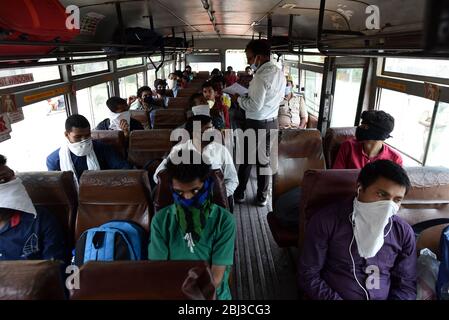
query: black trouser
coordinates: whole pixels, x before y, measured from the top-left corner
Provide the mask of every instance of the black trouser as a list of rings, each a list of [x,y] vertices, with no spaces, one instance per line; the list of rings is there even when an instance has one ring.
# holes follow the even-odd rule
[[[256,153],[257,183],[257,197],[261,197],[266,198],[268,193],[269,181],[271,175],[265,174],[261,174],[261,168],[267,168],[271,165],[269,161],[271,152],[270,139],[270,130],[278,129],[278,123],[277,119],[263,120],[258,120],[246,119],[245,124],[245,130],[252,129],[256,131],[256,146],[252,145],[245,139],[244,148],[244,163],[240,165],[238,172],[239,184],[236,190],[236,194],[241,194],[246,190],[247,182],[248,182],[253,164],[248,163],[250,152]],[[259,140],[258,130],[263,129],[266,137],[265,140],[265,148],[258,148],[259,144],[264,142]],[[263,152],[266,151],[265,157],[265,161],[261,162],[261,158],[259,156],[259,152]]]

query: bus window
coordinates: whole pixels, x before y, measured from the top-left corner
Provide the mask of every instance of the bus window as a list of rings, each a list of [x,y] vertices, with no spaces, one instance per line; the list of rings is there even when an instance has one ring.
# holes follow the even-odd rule
[[[0,78],[13,76],[18,75],[27,75],[32,74],[25,80],[33,80],[29,81],[11,85],[0,85],[1,89],[20,86],[26,84],[37,83],[49,81],[54,80],[59,80],[61,79],[59,70],[58,66],[46,66],[42,67],[25,68],[15,69],[8,69],[0,70]],[[44,59],[40,60],[43,61]]]
[[[385,58],[384,73],[386,76],[387,74],[398,76],[414,79],[415,78],[419,78],[420,76],[427,77],[445,79],[446,81],[449,74],[449,61],[445,60],[417,59]]]
[[[230,50],[226,50],[226,54],[225,59],[226,63],[226,67],[231,66],[235,72],[242,71],[244,71],[247,65],[247,58],[245,52],[245,50],[238,50],[228,49]]]
[[[319,112],[319,108],[321,95],[322,75],[321,73],[314,72],[306,70],[303,73],[303,82],[305,90],[304,95],[305,93],[305,102],[308,110],[312,115],[318,116]]]
[[[426,163],[427,166],[442,166],[449,167],[449,159],[447,155],[447,151],[449,146],[449,104],[440,102],[430,143],[428,156]]]
[[[154,82],[156,79],[155,70],[153,69],[149,69],[147,72],[148,82],[148,86],[153,89],[154,89]]]
[[[77,103],[78,109],[78,113],[84,115],[89,121],[91,125],[91,128],[95,128],[98,123],[108,117],[109,110],[106,105],[106,102],[109,97],[108,91],[108,87],[107,83],[103,83],[98,85],[81,90],[76,92]]]
[[[46,171],[46,157],[64,143],[64,133],[65,129],[64,125],[66,117],[64,96],[61,96],[46,100],[22,107],[25,119],[12,125],[11,139],[5,141],[0,143],[0,154],[5,155],[10,163],[14,165],[14,170],[21,171]],[[54,110],[54,105],[53,101],[58,101],[59,110]]]
[[[124,68],[133,66],[142,65],[143,63],[143,61],[141,57],[136,57],[138,58],[129,58],[121,59],[117,60],[117,68]]]
[[[424,157],[425,149],[429,135],[430,127],[430,122],[435,104],[435,102],[431,100],[386,89],[381,89],[381,94],[379,108],[392,115],[395,119],[395,127],[392,133],[392,138],[388,139],[387,143],[418,162],[422,164]]]
[[[121,97],[126,99],[130,96],[136,95],[139,85],[137,81],[137,77],[136,74],[134,74],[119,79],[119,87],[120,95]]]
[[[75,76],[93,73],[102,71],[106,71],[110,68],[108,68],[108,63],[105,61],[101,62],[98,62],[78,64],[73,65],[72,70],[72,75]],[[76,60],[81,58],[75,57],[73,58]],[[86,57],[83,59],[91,58],[95,58],[93,57]]]
[[[357,109],[360,89],[363,72],[363,68],[337,68],[333,106],[332,108],[331,127],[348,127],[354,125]]]
[[[189,64],[192,69],[193,72],[205,71],[209,71],[210,72],[214,69],[216,68],[220,70],[221,70],[221,63],[217,62],[201,62],[197,63],[191,63]]]

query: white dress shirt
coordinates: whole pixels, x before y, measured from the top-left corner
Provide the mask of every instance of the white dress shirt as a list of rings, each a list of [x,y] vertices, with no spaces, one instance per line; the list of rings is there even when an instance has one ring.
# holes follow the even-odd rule
[[[224,145],[214,142],[210,142],[203,150],[204,155],[210,159],[211,166],[213,170],[219,169],[222,171],[224,178],[224,182],[226,189],[227,197],[232,196],[239,183],[237,174],[233,160],[231,155]],[[178,144],[173,147],[169,155],[169,158],[173,153],[177,153],[181,149],[193,150],[198,151],[191,140],[189,140],[183,144]],[[161,164],[157,168],[153,177],[156,184],[158,181],[157,177],[158,173],[166,168],[167,160],[168,159],[164,159]]]
[[[249,84],[248,92],[248,96],[238,98],[238,102],[242,109],[246,110],[246,118],[254,120],[264,120],[273,118],[277,118],[280,104],[284,98],[286,83],[286,78],[282,71],[274,64],[270,60],[258,68],[251,81]]]

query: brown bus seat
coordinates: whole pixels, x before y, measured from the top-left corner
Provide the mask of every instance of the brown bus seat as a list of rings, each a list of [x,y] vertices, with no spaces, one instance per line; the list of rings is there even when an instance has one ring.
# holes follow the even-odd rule
[[[189,98],[192,94],[201,92],[201,86],[197,86],[199,87],[189,87],[182,89],[179,90],[177,96],[177,98],[182,97],[187,97]]]
[[[324,154],[326,161],[327,168],[331,169],[334,162],[336,158],[341,144],[347,140],[355,138],[356,127],[340,127],[338,128],[331,128],[327,129],[325,137],[323,141]]]
[[[318,118],[314,115],[309,113],[308,116],[307,128],[310,129],[316,129],[318,126]]]
[[[85,171],[80,180],[79,203],[75,229],[75,240],[79,239],[80,235],[87,229],[99,226],[111,220],[130,220],[140,224],[148,233],[153,210],[151,196],[151,192],[148,175],[144,170],[104,170],[102,171]]]
[[[173,204],[173,199],[172,194],[170,190],[170,184],[169,180],[165,170],[158,173],[158,183],[155,191],[154,198],[154,211],[155,213],[161,209],[170,205]],[[224,183],[224,178],[221,170],[212,170],[212,176],[214,183],[213,198],[213,202],[221,207],[229,209],[227,196],[226,195],[226,189]]]
[[[418,223],[438,219],[449,218],[449,169],[440,167],[410,167],[406,169],[412,185],[411,189],[403,201],[400,209],[398,215],[406,221],[412,226]],[[305,228],[307,223],[312,215],[318,210],[327,206],[334,202],[356,195],[356,187],[359,170],[311,170],[305,173],[303,188],[304,191],[299,215],[299,247],[302,247]]]
[[[215,298],[215,289],[211,272],[206,262],[200,261],[117,261],[113,262],[89,262],[80,267],[80,289],[72,289],[69,297],[74,300],[168,300],[205,299],[210,300]]]
[[[24,172],[16,174],[22,181],[34,205],[44,207],[54,214],[60,223],[65,236],[66,243],[68,248],[73,248],[73,243],[74,227],[78,203],[78,197],[72,172],[50,171],[52,172]]]
[[[186,111],[183,109],[157,109],[154,113],[154,122],[153,129],[174,129],[180,126],[186,122]]]
[[[124,135],[123,131],[117,130],[91,130],[91,136],[93,140],[96,140],[112,146],[116,152],[126,159],[127,140]]]
[[[133,164],[139,169],[143,168],[145,164],[152,160],[160,159],[169,153],[173,145],[177,144],[177,141],[170,141],[171,129],[151,129],[153,130],[139,131],[131,131],[130,138],[128,156],[128,161]]]
[[[323,155],[322,142],[320,132],[315,129],[308,129],[304,130],[300,129],[279,130],[278,161],[278,168],[277,172],[273,177],[273,207],[281,195],[294,188],[302,185],[303,181],[304,172],[310,169],[324,169],[325,165]],[[270,212],[267,217],[271,231],[276,242],[280,247],[297,246],[297,230],[288,228],[281,226],[273,212]]]
[[[131,118],[132,118],[140,122],[142,125],[144,129],[149,129],[151,128],[150,125],[149,113],[147,111],[143,110],[131,110]]]
[[[433,226],[422,231],[419,235],[416,244],[418,256],[421,250],[427,248],[437,255],[437,257],[440,261],[441,258],[440,253],[440,244],[441,236],[443,231],[449,224],[449,223],[444,223],[446,224],[441,224]]]
[[[23,260],[19,261],[0,261],[0,300],[65,300],[63,281],[61,275],[61,262],[57,261],[29,260]]]
[[[171,98],[168,103],[168,109],[182,109],[186,112],[189,108],[189,97],[177,97],[175,98]]]

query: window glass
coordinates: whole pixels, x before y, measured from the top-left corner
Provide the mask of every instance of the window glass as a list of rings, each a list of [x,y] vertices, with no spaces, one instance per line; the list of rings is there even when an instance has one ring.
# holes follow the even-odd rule
[[[126,58],[117,60],[117,68],[123,68],[132,66],[141,65],[143,64],[143,61],[141,57],[138,57],[134,58]]]
[[[220,70],[221,70],[221,63],[217,62],[200,62],[198,63],[191,63],[189,64],[192,69],[192,72],[207,71],[211,72],[212,70],[216,68]]]
[[[101,121],[108,117],[109,110],[106,105],[106,102],[109,97],[108,88],[108,83],[103,83],[98,85],[81,90],[77,91],[76,95],[78,108],[78,113],[83,115],[90,121],[91,128],[95,128]]]
[[[225,59],[226,63],[226,67],[231,66],[235,72],[244,71],[247,66],[248,66],[247,61],[246,55],[244,50],[226,50],[226,54]]]
[[[337,68],[336,77],[335,89],[331,121],[331,127],[345,127],[354,125],[357,109],[359,95],[363,71],[363,68]]]
[[[321,94],[322,78],[322,74],[306,70],[303,71],[304,77],[304,86],[305,90],[304,92],[305,102],[308,110],[312,115],[318,116],[320,103]]]
[[[395,120],[395,126],[391,138],[386,141],[400,151],[406,154],[416,160],[422,163],[424,157],[425,147],[428,139],[430,126],[429,123],[434,108],[435,102],[431,100],[386,89],[381,89],[381,95],[379,109],[391,114]]]
[[[442,166],[449,167],[449,159],[448,155],[449,143],[449,104],[440,102],[438,109],[429,149],[426,165],[431,166]],[[425,121],[426,130],[430,130],[428,128],[430,124],[428,116],[424,121]]]
[[[45,66],[43,67],[24,68],[16,69],[6,69],[0,70],[0,89],[19,86],[27,84],[44,82],[54,80],[60,80],[61,78],[58,66]]]
[[[136,95],[138,89],[137,76],[138,75],[134,74],[119,79],[119,84],[120,96],[125,99],[126,99],[131,96]]]
[[[105,60],[101,62],[86,63],[80,64],[76,64],[72,65],[72,75],[74,76],[92,73],[103,71],[107,71],[108,69],[108,64]],[[101,57],[95,56],[97,57],[84,57],[81,59],[96,58],[103,58],[100,56]],[[78,57],[74,57],[73,59],[75,60],[79,60],[82,58]]]
[[[8,158],[8,164],[12,169],[20,172],[29,171],[47,171],[46,162],[47,156],[61,146],[65,142],[64,137],[66,114],[64,96],[54,98],[28,105],[22,108],[25,120],[12,124],[11,139],[5,141],[0,143],[0,153]]]
[[[154,89],[154,82],[156,79],[155,70],[153,69],[151,69],[147,71],[148,81],[148,86],[153,89]]]
[[[302,59],[301,57],[302,62],[307,63],[312,63],[323,64],[325,60],[325,56],[319,55],[302,55]],[[319,53],[319,50],[317,49],[304,49],[304,52]]]
[[[385,63],[385,71],[390,72],[401,73],[411,75],[425,76],[439,78],[443,78],[447,79],[449,75],[449,60],[414,59],[387,58],[386,58]]]

